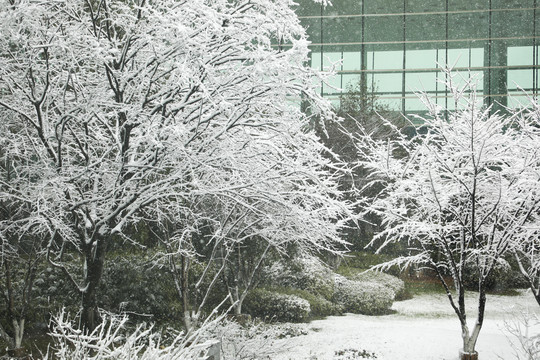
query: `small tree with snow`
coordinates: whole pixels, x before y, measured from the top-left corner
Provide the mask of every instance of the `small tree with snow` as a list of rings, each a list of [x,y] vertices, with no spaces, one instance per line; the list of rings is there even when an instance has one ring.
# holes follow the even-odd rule
[[[513,253],[519,269],[522,274],[526,279],[531,290],[538,304],[540,305],[540,227],[537,220],[536,223],[532,222],[526,226],[521,227],[516,235],[520,240],[518,244],[514,249]],[[535,101],[531,101],[534,111],[528,111],[529,124],[532,126],[527,130],[530,135],[522,136],[520,145],[522,149],[526,149],[526,154],[540,154],[540,143],[538,143],[538,128],[531,125],[539,124],[540,105]],[[528,168],[528,177],[530,182],[534,183],[537,179],[537,167],[535,163],[531,163]],[[533,211],[530,215],[538,217],[538,213]],[[530,162],[539,161],[531,157]]]
[[[476,96],[474,80],[462,79],[463,86],[455,86],[456,75],[449,72],[446,85],[453,97],[456,110],[448,111],[431,102],[426,95],[422,97],[429,111],[429,116],[419,118],[421,124],[413,137],[397,132],[397,138],[386,141],[376,141],[367,134],[358,136],[359,164],[372,170],[369,183],[363,190],[381,188],[375,197],[365,197],[361,199],[365,212],[380,216],[384,230],[376,235],[371,245],[379,243],[380,249],[391,243],[400,242],[407,244],[409,253],[381,266],[417,264],[431,269],[436,273],[461,324],[463,342],[462,359],[476,356],[475,347],[484,319],[486,299],[486,281],[496,267],[506,265],[503,256],[521,247],[521,232],[537,220],[540,198],[540,158],[537,150],[540,139],[537,117],[530,111],[512,111],[507,115],[490,113]],[[478,300],[478,316],[472,328],[468,325],[465,304],[464,276],[469,264],[477,268]]]

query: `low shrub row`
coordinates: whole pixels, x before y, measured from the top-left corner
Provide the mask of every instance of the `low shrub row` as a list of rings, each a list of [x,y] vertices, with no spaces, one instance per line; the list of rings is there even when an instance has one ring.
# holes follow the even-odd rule
[[[308,320],[311,310],[309,302],[301,297],[294,295],[283,294],[259,288],[251,291],[246,297],[244,304],[244,310],[251,315],[257,317],[270,320],[289,322],[300,322]]]
[[[375,282],[367,282],[348,279],[336,274],[336,289],[334,293],[334,302],[342,306],[345,312],[369,315],[378,315],[388,313],[391,306],[394,300],[395,295],[391,288],[383,284]]]
[[[404,281],[395,276],[383,272],[377,271],[366,271],[362,272],[359,272],[349,277],[352,280],[363,282],[369,282],[381,284],[393,291],[395,300],[402,300],[408,297],[408,296]]]
[[[351,272],[348,278],[334,273],[331,269],[317,259],[309,258],[304,258],[292,264],[276,263],[266,269],[265,277],[266,281],[264,289],[256,289],[250,292],[244,303],[244,310],[255,317],[270,318],[280,321],[303,321],[308,318],[318,318],[333,315],[339,315],[346,312],[369,315],[376,315],[389,313],[393,302],[396,298],[404,298],[406,292],[404,282],[396,277],[391,275],[379,272]],[[309,303],[309,314],[305,313],[306,307],[299,305],[301,299]]]

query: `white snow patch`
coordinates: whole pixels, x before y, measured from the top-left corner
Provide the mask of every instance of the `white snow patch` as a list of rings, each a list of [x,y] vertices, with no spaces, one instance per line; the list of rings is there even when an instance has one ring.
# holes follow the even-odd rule
[[[281,340],[286,350],[271,357],[276,360],[302,359],[319,360],[335,359],[335,351],[350,349],[364,350],[375,353],[378,360],[456,360],[462,344],[460,324],[444,294],[437,295],[421,295],[409,300],[394,303],[395,314],[382,316],[369,316],[350,314],[343,316],[335,316],[311,322],[308,335]],[[488,296],[484,324],[476,347],[480,358],[488,360],[509,359],[516,358],[505,328],[505,320],[510,321],[520,312],[527,311],[540,315],[540,308],[531,294],[524,291],[518,296]],[[471,323],[475,321],[475,293],[467,295],[468,311],[468,319]],[[533,329],[538,333],[540,329]]]

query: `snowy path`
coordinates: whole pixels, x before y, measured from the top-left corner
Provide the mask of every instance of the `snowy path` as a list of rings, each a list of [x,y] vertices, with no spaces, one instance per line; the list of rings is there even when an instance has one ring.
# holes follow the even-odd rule
[[[334,351],[348,349],[365,350],[376,353],[378,360],[455,360],[461,344],[460,328],[458,320],[444,295],[422,295],[409,300],[394,303],[395,314],[383,316],[367,316],[350,314],[314,321],[308,325],[310,334],[282,341],[283,351],[271,358],[278,360],[314,359],[321,360],[334,359]],[[540,315],[540,308],[531,294],[525,293],[519,296],[488,296],[485,321],[477,345],[480,360],[516,359],[508,338],[503,331],[505,322],[514,320],[517,313],[528,310]],[[469,310],[469,321],[474,321],[473,306]],[[468,297],[468,303],[474,302],[474,293]],[[536,334],[540,331],[537,327]]]

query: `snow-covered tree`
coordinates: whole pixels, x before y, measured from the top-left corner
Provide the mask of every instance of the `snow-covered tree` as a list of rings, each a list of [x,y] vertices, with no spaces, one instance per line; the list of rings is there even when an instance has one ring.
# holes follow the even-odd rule
[[[233,131],[215,145],[220,147],[213,154],[212,158],[199,162],[206,165],[192,173],[192,178],[196,180],[198,187],[192,194],[189,211],[171,208],[170,213],[180,212],[192,215],[171,231],[163,231],[163,236],[159,236],[167,250],[164,254],[170,259],[175,256],[178,261],[169,261],[173,273],[177,273],[177,288],[185,301],[187,284],[181,285],[188,276],[187,271],[190,262],[199,261],[207,267],[213,266],[215,272],[204,271],[202,275],[217,274],[226,286],[236,313],[241,313],[242,303],[248,291],[256,284],[257,274],[269,255],[287,251],[293,246],[301,251],[328,252],[339,253],[344,247],[338,231],[343,227],[349,211],[337,187],[339,172],[327,170],[333,165],[323,154],[325,149],[312,133],[306,132],[302,124],[289,122],[281,125],[270,132],[251,128],[248,134]],[[197,319],[198,309],[189,317]],[[194,244],[195,240],[205,245]]]
[[[326,171],[333,164],[323,156],[324,148],[312,134],[306,134],[301,127],[288,124],[286,130],[273,133],[270,137],[260,138],[254,142],[242,142],[225,146],[238,149],[237,155],[222,160],[228,170],[222,173],[223,179],[213,182],[227,184],[226,178],[232,177],[238,189],[235,193],[217,192],[214,202],[220,205],[220,215],[216,216],[220,225],[219,231],[226,240],[222,242],[222,251],[227,255],[224,261],[223,279],[227,286],[237,314],[241,313],[242,303],[247,293],[256,283],[257,275],[269,254],[277,254],[289,251],[294,247],[298,252],[307,251],[340,253],[345,247],[338,231],[344,226],[344,215],[348,211],[340,199],[341,195],[337,187],[339,173]]]
[[[536,223],[532,222],[520,228],[516,235],[519,240],[518,246],[513,249],[514,257],[517,263],[519,270],[526,279],[533,294],[538,304],[540,305],[540,224],[537,220]],[[520,151],[527,155],[531,156],[526,175],[531,184],[532,189],[538,176],[538,164],[533,161],[539,162],[537,158],[540,153],[540,143],[538,142],[540,130],[538,127],[540,111],[540,107],[538,102],[531,100],[532,109],[524,109],[526,122],[529,126],[520,141]],[[538,220],[539,215],[536,208],[530,215]]]
[[[246,142],[263,142],[272,147],[272,136],[294,134],[309,123],[309,117],[300,111],[299,101],[311,103],[311,114],[329,109],[313,89],[315,73],[306,67],[307,43],[304,32],[288,0],[180,0],[67,1],[0,0],[0,104],[7,133],[2,133],[3,156],[17,155],[20,164],[8,181],[2,173],[0,201],[17,201],[32,210],[27,220],[39,222],[43,234],[48,234],[48,261],[61,268],[80,293],[82,304],[82,323],[91,330],[97,325],[99,315],[97,291],[110,242],[119,239],[129,240],[123,232],[128,224],[141,221],[147,208],[158,219],[180,213],[203,196],[220,195],[241,203],[244,186],[234,187],[239,175],[251,177],[249,167],[241,175],[233,168],[228,176],[219,161],[228,150],[223,144],[241,133]],[[284,163],[304,160],[308,150],[291,136],[287,150],[276,148],[275,153],[282,154]],[[290,201],[311,206],[312,199],[328,196],[324,189],[305,199],[292,187]],[[343,214],[342,210],[329,209],[322,202],[315,212],[328,213],[324,218],[332,223]],[[82,260],[79,273],[70,273],[63,261]],[[214,173],[224,177],[214,187],[211,182]],[[323,182],[312,179],[313,191]],[[299,162],[299,174],[307,164]],[[171,212],[172,202],[177,211]]]
[[[0,256],[0,283],[1,305],[2,311],[6,316],[0,320],[0,336],[13,351],[21,348],[27,318],[33,307],[33,288],[38,264],[44,260],[46,254],[45,250],[47,241],[46,237],[47,233],[42,220],[32,215],[35,207],[14,197],[14,198],[0,200],[0,246],[2,250]],[[6,122],[0,121],[0,133],[5,134],[0,143],[0,176],[2,176],[0,183],[10,183],[25,168],[24,159],[21,155],[22,149],[9,149],[8,144],[13,143],[17,144],[18,136],[11,137]],[[3,119],[7,118],[8,114],[0,110],[0,117]]]
[[[511,111],[507,114],[491,114],[476,96],[474,80],[464,78],[460,80],[463,86],[455,86],[457,74],[448,73],[447,87],[454,99],[456,110],[446,111],[423,96],[430,115],[419,119],[422,124],[413,137],[398,132],[396,140],[380,141],[371,139],[369,135],[361,136],[358,143],[362,165],[372,170],[371,180],[367,186],[382,189],[376,196],[362,199],[366,212],[378,215],[382,219],[383,231],[377,234],[372,243],[382,247],[395,242],[406,243],[409,254],[398,258],[382,266],[417,264],[434,270],[445,289],[449,300],[461,324],[464,354],[474,353],[477,339],[483,323],[486,300],[486,279],[491,276],[495,268],[507,265],[503,257],[522,247],[522,232],[537,222],[540,208],[540,158],[538,150],[540,139],[536,110]],[[465,303],[464,275],[471,266],[477,268],[478,300],[478,317],[471,329],[468,324]]]

